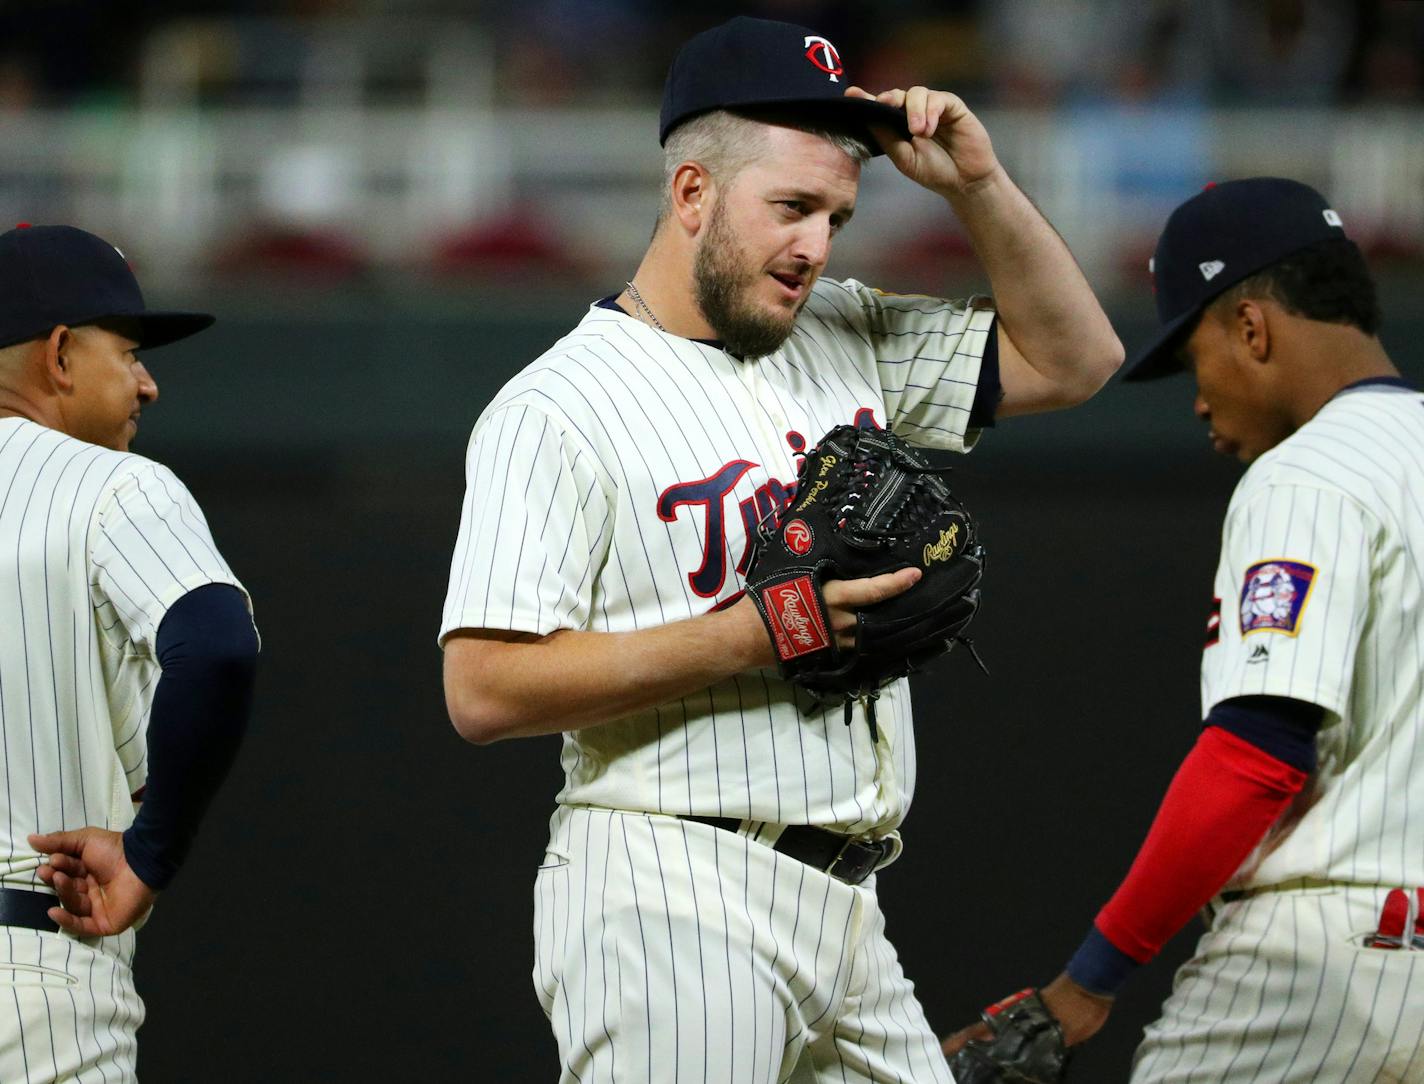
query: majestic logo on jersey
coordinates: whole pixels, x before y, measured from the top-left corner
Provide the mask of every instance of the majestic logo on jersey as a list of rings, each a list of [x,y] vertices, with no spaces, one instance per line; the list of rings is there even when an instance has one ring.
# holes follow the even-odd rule
[[[1213,598],[1212,609],[1207,620],[1205,648],[1219,643],[1221,612],[1221,598]]]
[[[815,602],[814,589],[809,576],[803,576],[765,589],[762,594],[763,606],[770,619],[778,655],[783,660],[821,650],[829,646],[830,639]]]
[[[1274,631],[1293,636],[1297,635],[1300,619],[1317,571],[1315,567],[1302,562],[1283,559],[1274,559],[1252,565],[1246,572],[1240,605],[1241,629],[1243,636],[1258,631]]]
[[[838,52],[830,41],[821,36],[807,35],[803,43],[806,48],[805,56],[816,68],[828,74],[830,82],[839,82],[838,78],[844,71]]]
[[[783,530],[782,536],[787,549],[796,556],[803,556],[811,550],[814,542],[814,535],[810,526],[803,519],[795,519],[788,523]]]
[[[960,526],[957,522],[946,529],[941,530],[939,538],[935,543],[925,545],[923,552],[923,563],[925,567],[936,561],[948,561],[955,551],[959,540]]]
[[[1268,661],[1270,656],[1269,649],[1265,643],[1256,643],[1247,659],[1247,665],[1260,664]]]

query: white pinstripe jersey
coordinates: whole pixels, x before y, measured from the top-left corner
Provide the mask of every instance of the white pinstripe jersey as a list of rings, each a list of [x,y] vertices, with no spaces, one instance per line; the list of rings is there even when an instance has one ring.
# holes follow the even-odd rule
[[[481,415],[468,448],[466,494],[440,636],[461,628],[511,629],[543,635],[560,628],[628,632],[702,614],[740,592],[751,531],[795,479],[798,451],[833,427],[866,415],[920,444],[965,452],[978,434],[966,428],[994,312],[985,304],[881,294],[855,282],[818,281],[786,344],[765,358],[740,361],[716,347],[662,333],[629,316],[595,305],[575,329],[508,384]],[[900,822],[913,794],[916,762],[906,681],[887,687],[876,709],[881,742],[874,746],[863,718],[847,728],[840,708],[803,714],[790,687],[770,670],[743,674],[636,716],[564,734],[562,803],[831,826],[847,832],[888,831]]]
[[[1319,766],[1302,794],[1234,879],[1231,886],[1277,884],[1300,877],[1383,885],[1424,885],[1424,533],[1424,396],[1396,384],[1355,385],[1336,396],[1296,433],[1254,462],[1238,485],[1228,508],[1215,590],[1220,599],[1220,641],[1205,648],[1202,669],[1203,712],[1231,697],[1264,693],[1318,704],[1329,713],[1317,739]]]
[[[0,418],[0,732],[3,736],[3,768],[0,772],[0,882],[15,887],[36,887],[39,858],[27,845],[26,834],[95,825],[121,831],[133,821],[132,795],[142,789],[146,776],[146,723],[159,668],[154,654],[158,627],[169,606],[187,592],[210,582],[240,585],[216,549],[204,517],[186,489],[168,469],[143,457],[92,445],[23,418]]]

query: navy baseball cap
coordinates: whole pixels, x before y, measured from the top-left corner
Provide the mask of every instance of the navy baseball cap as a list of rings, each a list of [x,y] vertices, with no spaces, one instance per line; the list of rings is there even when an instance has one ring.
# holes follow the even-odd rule
[[[1260,177],[1212,184],[1177,208],[1167,221],[1151,262],[1158,313],[1162,326],[1155,338],[1134,356],[1122,378],[1128,381],[1155,379],[1181,370],[1174,351],[1180,336],[1189,330],[1206,305],[1233,285],[1296,252],[1322,241],[1345,237],[1341,219],[1319,192],[1300,182],[1282,178]]]
[[[798,113],[862,133],[874,154],[882,153],[869,131],[870,124],[885,125],[910,138],[905,112],[872,100],[844,97],[844,90],[851,83],[836,45],[805,27],[783,22],[739,16],[687,40],[676,55],[667,75],[661,107],[659,143],[664,145],[672,129],[685,120],[716,109],[744,110],[765,107]]]
[[[136,321],[139,345],[146,348],[162,346],[201,331],[215,322],[215,317],[205,313],[148,311],[128,261],[116,247],[89,232],[68,225],[34,226],[23,224],[0,235],[0,348],[49,334],[58,325],[77,326],[116,316]]]

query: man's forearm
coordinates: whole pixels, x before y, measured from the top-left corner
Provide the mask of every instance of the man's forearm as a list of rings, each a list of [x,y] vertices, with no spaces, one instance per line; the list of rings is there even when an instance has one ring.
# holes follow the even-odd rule
[[[474,630],[451,637],[445,648],[445,690],[452,723],[467,740],[479,743],[580,729],[627,716],[688,695],[742,671],[774,662],[769,637],[749,601],[721,611],[634,632],[589,632],[561,630],[541,638],[512,641]]]
[[[1063,239],[1001,167],[995,173],[965,190],[947,195],[952,208],[968,230],[978,258],[988,274],[1003,330],[1021,355],[1041,375],[1060,387],[1081,389],[1086,399],[1113,374],[1123,357],[1122,347],[1107,317]]]

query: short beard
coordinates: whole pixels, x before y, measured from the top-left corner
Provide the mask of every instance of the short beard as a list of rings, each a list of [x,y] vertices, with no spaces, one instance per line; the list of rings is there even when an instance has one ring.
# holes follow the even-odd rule
[[[746,300],[747,291],[759,280],[760,272],[749,268],[727,220],[723,203],[719,200],[713,207],[707,233],[697,250],[694,263],[695,299],[704,317],[729,353],[741,357],[761,357],[775,352],[791,334],[799,308],[787,319],[781,320],[766,312],[752,307]]]

